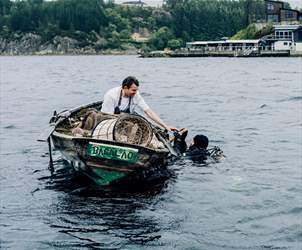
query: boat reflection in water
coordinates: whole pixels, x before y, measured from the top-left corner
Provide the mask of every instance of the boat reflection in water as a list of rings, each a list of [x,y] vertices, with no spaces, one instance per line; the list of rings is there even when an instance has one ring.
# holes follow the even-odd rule
[[[161,229],[158,219],[148,212],[157,204],[158,199],[166,195],[170,182],[174,180],[174,172],[167,169],[138,182],[130,184],[125,182],[118,185],[103,186],[93,185],[90,179],[82,175],[77,175],[67,167],[70,164],[63,160],[54,161],[55,169],[51,176],[45,178],[41,181],[45,182],[43,186],[50,190],[63,191],[58,198],[51,203],[48,212],[48,216],[43,217],[46,224],[56,231],[58,236],[56,240],[46,240],[43,244],[47,245],[51,248],[61,247],[66,248],[75,248],[80,247],[115,249],[121,246],[129,246],[137,244],[144,244],[163,237],[159,232]]]

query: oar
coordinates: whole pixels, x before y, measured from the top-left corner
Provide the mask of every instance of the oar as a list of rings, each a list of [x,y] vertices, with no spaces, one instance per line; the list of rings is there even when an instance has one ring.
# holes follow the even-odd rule
[[[50,124],[48,128],[47,128],[40,134],[38,139],[37,140],[37,141],[42,142],[47,142],[50,137],[54,131],[56,127],[55,125],[57,124]]]
[[[63,120],[70,115],[70,112],[67,110],[66,110],[62,112],[58,114],[57,115],[56,111],[55,111],[53,116],[50,121],[49,127],[47,128],[42,132],[37,140],[41,142],[47,142],[50,137],[56,128],[57,124],[61,122]]]
[[[183,133],[189,131],[185,128],[181,128],[180,130],[174,132],[174,136],[169,139],[170,143],[171,143],[177,138],[176,136],[177,134],[180,138],[181,134],[179,133]]]
[[[172,155],[177,156],[178,156],[177,152],[175,150],[170,143],[170,142],[163,138],[160,134],[161,133],[156,133],[157,137],[168,149]]]
[[[160,142],[161,141],[163,143],[170,152],[172,155],[177,156],[179,155],[177,153],[169,141],[162,137],[159,131],[163,131],[163,129],[157,126],[146,118],[146,117],[139,115],[141,114],[135,113],[135,115],[141,116],[140,117],[145,119],[150,125],[153,131],[156,135]]]
[[[159,131],[163,131],[163,129],[157,126],[144,117],[148,122],[152,128],[152,129],[156,136],[164,145],[169,150],[172,155],[177,156],[179,155],[177,153],[171,144],[169,140],[167,140],[161,135]]]

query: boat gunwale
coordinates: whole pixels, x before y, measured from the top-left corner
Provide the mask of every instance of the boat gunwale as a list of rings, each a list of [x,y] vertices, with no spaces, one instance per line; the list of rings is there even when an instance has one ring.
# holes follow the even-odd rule
[[[75,113],[81,110],[82,109],[93,107],[97,105],[99,105],[103,103],[103,101],[97,101],[89,104],[85,104],[71,109],[62,111],[59,113],[58,114],[57,120],[54,122],[53,123],[55,127],[56,128],[67,119],[73,115]],[[62,117],[61,115],[68,112],[68,115]],[[59,119],[62,118],[64,119]]]
[[[159,149],[151,148],[133,144],[131,144],[124,142],[120,142],[108,140],[102,140],[90,137],[81,137],[70,135],[55,130],[62,124],[60,123],[62,123],[68,119],[75,113],[83,109],[87,108],[94,107],[103,103],[103,101],[97,101],[92,103],[79,106],[75,108],[58,113],[58,119],[56,123],[55,121],[55,128],[51,136],[61,137],[62,138],[77,141],[75,140],[89,141],[97,143],[111,144],[124,147],[132,147],[138,149],[143,149],[143,150],[152,152],[157,153],[168,153],[169,155],[169,149],[165,147],[166,148]],[[60,119],[60,115],[60,114],[64,114],[66,111],[69,114],[64,117],[61,116],[64,119]]]

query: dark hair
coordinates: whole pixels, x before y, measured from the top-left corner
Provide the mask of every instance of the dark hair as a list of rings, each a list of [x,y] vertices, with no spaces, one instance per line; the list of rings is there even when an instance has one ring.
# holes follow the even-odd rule
[[[139,86],[139,82],[136,78],[132,76],[129,76],[123,80],[122,84],[122,88],[126,87],[129,88],[130,88],[132,84],[136,84],[134,85]]]
[[[207,137],[203,135],[197,135],[193,138],[194,146],[195,146],[199,148],[201,148],[206,149],[208,146],[209,141]]]

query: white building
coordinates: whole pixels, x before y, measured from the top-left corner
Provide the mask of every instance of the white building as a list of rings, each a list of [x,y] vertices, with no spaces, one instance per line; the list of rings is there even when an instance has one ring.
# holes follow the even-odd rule
[[[260,45],[261,40],[260,39],[257,39],[253,40],[233,40],[213,41],[203,41],[187,42],[186,44],[186,48],[190,50],[196,50],[217,51],[229,51],[248,50],[257,49]]]
[[[133,6],[144,7],[142,6],[146,5],[146,3],[141,1],[142,0],[135,0],[133,1],[128,1],[122,2],[122,5]]]
[[[289,53],[293,55],[302,55],[302,25],[275,25],[273,34],[260,38],[262,39],[248,40],[233,40],[211,41],[200,41],[190,42],[186,43],[186,48],[190,51],[214,51],[218,52],[237,51],[243,51],[246,55],[254,51],[258,51],[260,54],[262,50],[263,51],[274,53],[274,52],[278,53]]]
[[[277,51],[280,50],[289,50],[294,53],[302,53],[302,26],[300,25],[275,25],[274,28],[274,35],[269,39],[271,40],[273,49]]]

